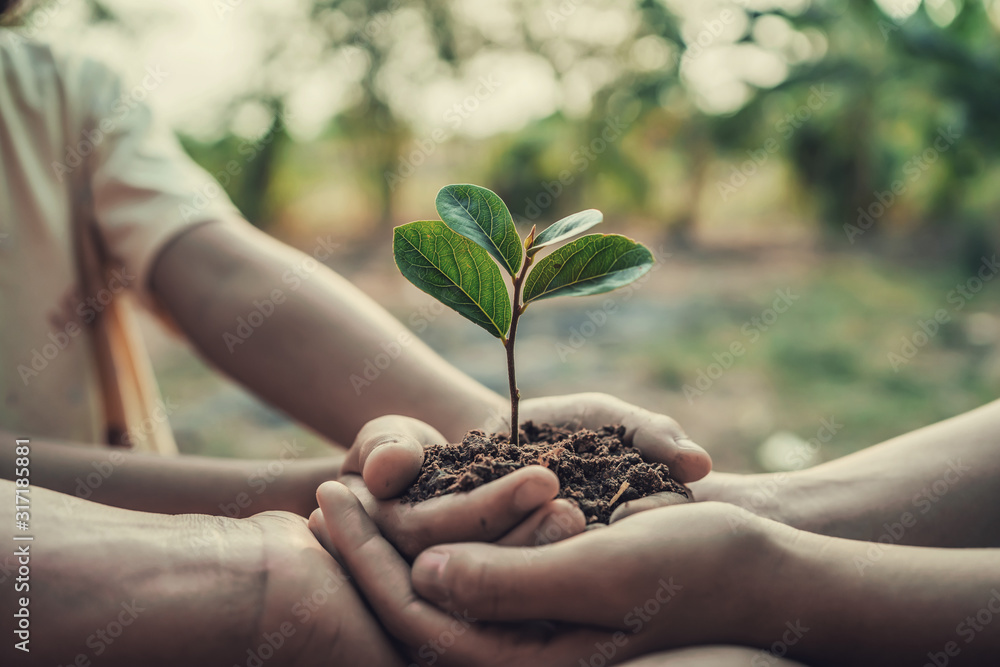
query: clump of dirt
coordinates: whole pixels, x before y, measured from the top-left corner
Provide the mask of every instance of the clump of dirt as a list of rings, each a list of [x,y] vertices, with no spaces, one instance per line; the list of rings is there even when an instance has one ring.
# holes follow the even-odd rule
[[[543,465],[556,473],[560,482],[559,496],[576,502],[590,523],[607,523],[614,509],[620,504],[660,492],[674,492],[691,498],[690,490],[670,477],[667,464],[646,462],[637,449],[623,443],[625,428],[619,425],[605,426],[598,431],[584,430],[574,431],[545,424],[537,425],[529,421],[522,425],[519,445],[514,447],[506,434],[487,434],[480,430],[469,431],[461,444],[449,444],[428,447],[418,480],[403,494],[403,500],[414,503],[450,493],[466,492],[528,465]]]

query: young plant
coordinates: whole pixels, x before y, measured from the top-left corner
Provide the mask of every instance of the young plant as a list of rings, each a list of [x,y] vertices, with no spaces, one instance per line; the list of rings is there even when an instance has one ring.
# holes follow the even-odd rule
[[[556,296],[583,296],[607,292],[631,283],[649,271],[655,259],[646,247],[622,235],[590,234],[562,246],[541,259],[529,273],[539,250],[567,240],[603,221],[603,213],[592,208],[561,219],[537,235],[534,225],[522,243],[507,207],[497,194],[480,186],[459,183],[442,188],[435,199],[440,220],[416,221],[394,228],[393,250],[397,267],[410,282],[498,338],[506,350],[511,402],[511,442],[517,446],[519,437],[518,404],[520,396],[516,381],[514,349],[519,318],[531,303]],[[513,290],[511,296],[499,267],[511,276]]]

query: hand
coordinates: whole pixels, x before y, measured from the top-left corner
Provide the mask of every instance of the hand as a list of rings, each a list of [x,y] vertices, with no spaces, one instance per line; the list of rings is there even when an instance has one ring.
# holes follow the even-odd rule
[[[462,610],[449,614],[420,599],[412,587],[409,566],[380,533],[360,503],[344,485],[332,482],[320,487],[317,494],[320,507],[310,519],[310,526],[319,539],[343,563],[387,630],[407,647],[413,661],[426,666],[509,665],[547,667],[575,667],[579,664],[597,664],[598,659],[607,660],[609,649],[617,661],[642,653],[638,642],[627,642],[624,634],[590,629],[564,629],[560,631],[538,625],[496,625],[480,622],[480,617]],[[507,547],[492,547],[516,555],[523,550]]]
[[[538,535],[545,536],[545,541],[553,541],[581,532],[587,523],[583,514],[575,504],[563,499],[555,500],[559,487],[558,477],[543,466],[529,466],[466,493],[445,495],[414,504],[394,500],[416,479],[423,461],[423,448],[428,445],[446,443],[445,438],[429,425],[409,417],[389,416],[372,420],[361,429],[344,462],[341,482],[350,488],[383,533],[402,553],[411,558],[428,547],[449,542],[483,541],[515,546],[538,543]]]
[[[360,430],[344,462],[342,481],[355,493],[387,538],[409,558],[432,545],[460,541],[485,541],[514,546],[552,542],[580,533],[587,524],[582,512],[571,502],[554,499],[558,491],[558,478],[542,466],[524,468],[464,495],[451,494],[413,505],[387,500],[398,496],[416,479],[423,461],[423,447],[447,442],[435,428],[409,417],[391,416],[372,420]],[[689,439],[674,419],[633,406],[606,394],[587,393],[525,400],[521,404],[521,415],[527,420],[573,428],[597,429],[606,424],[622,424],[626,427],[625,440],[640,450],[646,460],[668,464],[675,479],[686,483],[704,477],[712,467],[708,453]],[[611,516],[612,522],[643,510],[686,502],[684,497],[674,493],[663,493],[622,504]],[[499,418],[484,426],[487,431],[509,430],[509,419]]]
[[[266,512],[240,521],[259,531],[264,553],[264,585],[257,623],[248,648],[253,651],[266,644],[283,655],[294,656],[294,664],[401,666],[405,664],[382,629],[351,584],[346,573],[310,531],[304,518],[287,512]]]
[[[626,427],[625,442],[637,448],[647,461],[664,463],[669,467],[671,476],[685,484],[705,477],[712,468],[711,458],[705,450],[690,440],[678,423],[669,417],[643,409],[609,395],[598,393],[582,393],[570,395],[529,399],[521,403],[519,420],[552,424],[573,429],[586,428],[594,430],[609,424],[620,424]],[[683,496],[669,491],[625,503],[616,508],[610,519],[612,523],[641,511],[688,502]],[[502,423],[509,431],[509,418]]]
[[[414,592],[449,612],[462,611],[488,621],[522,621],[530,619],[572,623],[626,633],[616,646],[640,648],[642,653],[683,645],[713,643],[747,643],[770,636],[769,617],[779,615],[768,611],[767,573],[773,571],[775,554],[773,531],[793,531],[723,503],[695,503],[643,512],[601,530],[591,531],[545,547],[512,549],[483,544],[455,544],[435,547],[419,555],[412,567]],[[369,592],[363,581],[358,583],[367,596]]]

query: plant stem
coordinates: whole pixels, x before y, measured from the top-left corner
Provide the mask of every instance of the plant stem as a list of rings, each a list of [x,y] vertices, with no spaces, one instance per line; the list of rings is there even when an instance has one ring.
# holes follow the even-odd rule
[[[508,338],[503,342],[506,350],[511,404],[511,435],[510,440],[516,447],[519,443],[519,432],[518,411],[520,394],[516,384],[515,362],[514,353],[517,328],[519,318],[524,308],[521,301],[522,286],[529,267],[533,261],[532,254],[527,254],[521,270],[513,281],[513,296],[511,325]]]

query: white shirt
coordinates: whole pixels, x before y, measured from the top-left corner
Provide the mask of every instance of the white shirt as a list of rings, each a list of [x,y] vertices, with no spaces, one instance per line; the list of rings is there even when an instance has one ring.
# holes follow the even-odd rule
[[[125,429],[136,448],[169,451],[173,445],[165,417],[150,426],[139,423],[156,414],[157,393],[147,356],[131,322],[131,296],[148,305],[155,305],[148,291],[149,274],[157,254],[168,240],[193,224],[240,215],[219,187],[184,153],[171,131],[156,124],[142,99],[163,73],[150,69],[142,83],[127,88],[111,70],[92,60],[57,55],[49,46],[25,40],[12,31],[0,28],[0,428],[22,434],[85,442],[107,442],[108,429]],[[101,263],[98,267],[80,259],[89,251]],[[124,423],[112,424],[116,409]]]

